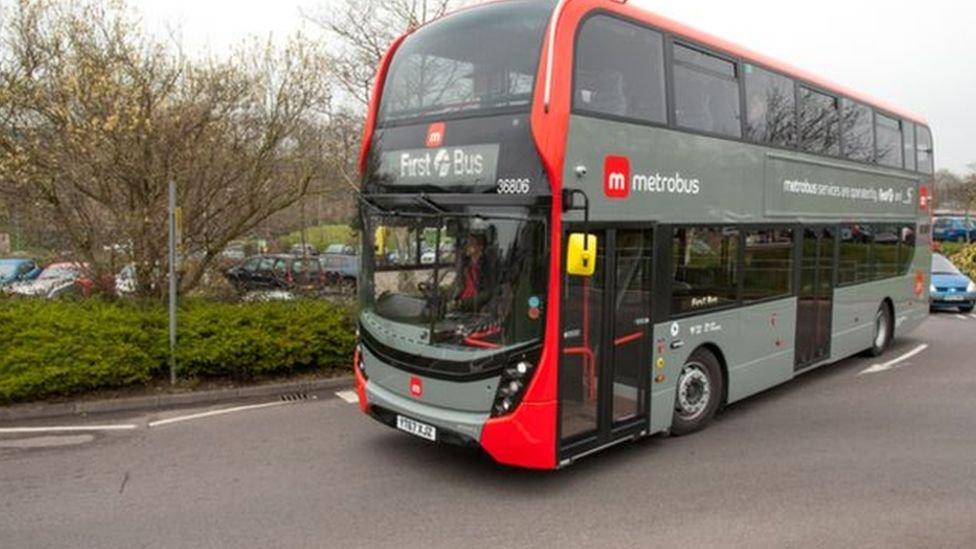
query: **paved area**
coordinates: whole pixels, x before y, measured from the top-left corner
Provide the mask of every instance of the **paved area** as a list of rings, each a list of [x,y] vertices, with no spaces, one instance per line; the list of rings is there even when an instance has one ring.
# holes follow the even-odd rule
[[[85,419],[88,424],[125,424],[133,427],[118,431],[0,434],[0,544],[4,547],[283,547],[705,547],[975,547],[976,538],[976,317],[950,314],[935,317],[881,360],[854,359],[811,373],[790,384],[730,408],[708,431],[682,439],[657,438],[625,445],[548,475],[498,467],[477,452],[434,446],[390,430],[359,414],[357,407],[326,393],[319,398],[165,423],[208,410],[182,410],[142,417],[102,416]],[[930,346],[898,363],[886,363],[926,345]]]

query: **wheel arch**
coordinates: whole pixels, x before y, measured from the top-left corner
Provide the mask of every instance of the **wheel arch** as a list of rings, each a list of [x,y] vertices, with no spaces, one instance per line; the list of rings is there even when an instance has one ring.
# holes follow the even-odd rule
[[[692,356],[700,350],[707,350],[718,360],[723,378],[723,385],[722,398],[719,409],[720,410],[728,404],[729,384],[730,380],[728,362],[725,355],[717,343],[709,342],[698,346],[689,356]]]

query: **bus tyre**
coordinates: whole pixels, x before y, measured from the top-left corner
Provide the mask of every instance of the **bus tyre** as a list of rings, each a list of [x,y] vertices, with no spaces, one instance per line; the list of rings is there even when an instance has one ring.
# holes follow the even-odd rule
[[[890,308],[886,303],[882,303],[876,315],[874,337],[872,341],[872,347],[869,351],[870,356],[874,357],[878,357],[884,354],[888,349],[893,338],[893,316]]]
[[[712,352],[705,349],[698,349],[688,360],[683,367],[677,383],[674,419],[671,432],[676,436],[684,436],[700,430],[708,425],[719,409],[724,391],[724,380],[719,362]]]

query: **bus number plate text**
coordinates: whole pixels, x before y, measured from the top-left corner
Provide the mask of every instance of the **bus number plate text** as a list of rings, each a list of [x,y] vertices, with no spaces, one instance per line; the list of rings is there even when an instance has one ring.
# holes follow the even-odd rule
[[[436,428],[430,425],[425,424],[403,416],[397,415],[397,427],[398,429],[416,436],[432,441],[436,441]]]

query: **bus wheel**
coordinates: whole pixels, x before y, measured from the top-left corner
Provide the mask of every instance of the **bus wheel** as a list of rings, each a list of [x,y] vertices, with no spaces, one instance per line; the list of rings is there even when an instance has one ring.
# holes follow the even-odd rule
[[[874,337],[872,341],[872,347],[869,352],[870,356],[874,357],[878,357],[884,354],[887,350],[892,340],[893,332],[893,322],[891,310],[886,303],[882,303],[876,315],[875,328]]]
[[[724,381],[718,359],[707,349],[699,349],[686,361],[678,380],[672,434],[681,436],[693,433],[702,429],[712,420],[720,406],[724,388]]]

